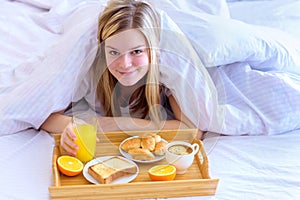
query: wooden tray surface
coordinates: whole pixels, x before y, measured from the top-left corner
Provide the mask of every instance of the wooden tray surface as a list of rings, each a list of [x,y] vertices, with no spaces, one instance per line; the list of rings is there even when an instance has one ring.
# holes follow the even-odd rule
[[[208,159],[201,141],[194,138],[196,137],[197,130],[193,129],[185,129],[181,130],[169,130],[151,131],[156,133],[169,142],[176,140],[185,141],[191,143],[197,143],[200,145],[200,149],[192,165],[184,175],[177,175],[174,181],[151,181],[147,173],[147,172],[152,166],[160,164],[167,164],[165,160],[166,159],[153,163],[144,164],[138,163],[140,172],[136,178],[132,182],[123,184],[102,184],[96,185],[87,181],[82,174],[74,177],[69,177],[60,173],[57,167],[56,161],[59,156],[65,154],[59,145],[60,138],[60,134],[53,134],[56,145],[53,154],[53,186],[49,187],[50,195],[51,199],[125,199],[158,198],[177,197],[200,196],[207,196],[214,195],[218,184],[219,179],[211,179],[209,173]],[[119,151],[119,144],[125,139],[132,136],[151,132],[149,131],[131,131],[129,132],[99,132],[97,135],[100,140],[97,144],[95,157],[121,155]]]

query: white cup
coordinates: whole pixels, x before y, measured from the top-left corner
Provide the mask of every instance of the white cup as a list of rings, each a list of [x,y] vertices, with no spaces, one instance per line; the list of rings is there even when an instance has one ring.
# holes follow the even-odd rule
[[[167,163],[176,167],[176,173],[179,174],[184,174],[187,170],[192,164],[193,163],[195,154],[197,153],[199,149],[199,145],[197,143],[191,144],[186,142],[180,141],[175,141],[167,144],[165,148],[166,155],[166,159]],[[184,151],[185,148],[185,153]]]

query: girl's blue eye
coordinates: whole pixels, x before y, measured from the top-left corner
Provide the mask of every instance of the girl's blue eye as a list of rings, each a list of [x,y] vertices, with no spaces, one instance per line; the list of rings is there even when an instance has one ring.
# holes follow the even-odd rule
[[[115,55],[119,55],[120,54],[116,51],[112,50],[113,51],[109,51],[109,54],[115,56]]]
[[[142,53],[143,51],[144,50],[136,49],[138,50],[134,50],[133,49],[132,54],[137,55]]]

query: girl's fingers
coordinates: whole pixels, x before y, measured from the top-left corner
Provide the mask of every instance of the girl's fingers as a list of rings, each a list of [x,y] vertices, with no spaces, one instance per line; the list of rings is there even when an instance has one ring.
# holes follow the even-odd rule
[[[79,149],[78,148],[78,147],[74,140],[73,140],[68,137],[66,139],[65,137],[64,144],[65,144],[69,146],[71,148],[75,150]]]
[[[76,156],[76,151],[68,146],[69,145],[64,144],[66,145],[62,145],[62,147],[69,155]]]
[[[60,143],[62,148],[67,151],[67,153],[71,154],[72,155],[76,155],[76,152],[78,148],[77,144],[75,143],[76,137],[75,133],[74,133],[72,128],[71,130],[69,126],[67,126],[61,136],[61,138]]]
[[[75,133],[74,132],[73,126],[71,123],[69,124],[68,125],[66,128],[67,135],[70,136],[68,137],[75,141],[77,138]]]

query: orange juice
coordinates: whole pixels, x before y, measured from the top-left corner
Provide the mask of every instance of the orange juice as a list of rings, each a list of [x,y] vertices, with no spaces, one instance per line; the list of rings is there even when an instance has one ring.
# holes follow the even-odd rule
[[[78,145],[79,149],[77,151],[76,157],[80,160],[85,163],[93,159],[95,154],[96,146],[96,133],[97,131],[95,126],[88,124],[79,124],[74,126],[74,131],[77,137],[77,140],[74,142]]]

